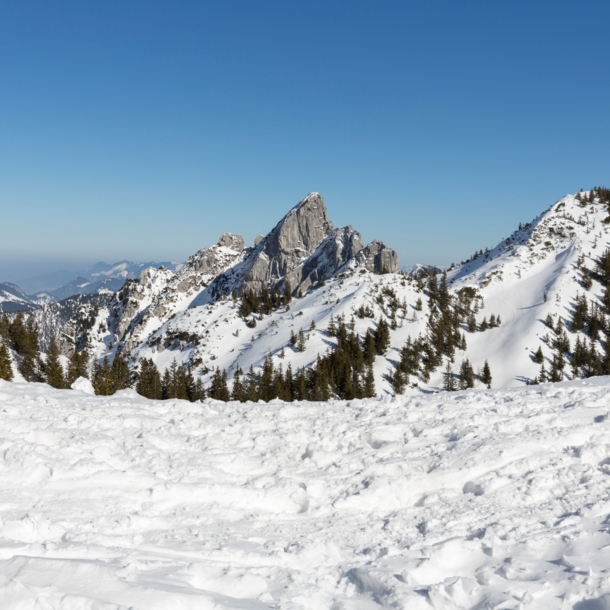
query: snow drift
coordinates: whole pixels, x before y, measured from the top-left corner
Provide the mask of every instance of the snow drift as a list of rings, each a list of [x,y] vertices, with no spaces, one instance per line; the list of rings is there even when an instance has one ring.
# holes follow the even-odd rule
[[[531,608],[587,610],[610,607],[610,498],[607,491],[610,473],[610,379],[598,378],[517,389],[471,391],[324,403],[243,403],[148,401],[129,389],[110,397],[96,397],[77,390],[53,390],[44,384],[0,383],[0,607],[7,609],[218,609]]]

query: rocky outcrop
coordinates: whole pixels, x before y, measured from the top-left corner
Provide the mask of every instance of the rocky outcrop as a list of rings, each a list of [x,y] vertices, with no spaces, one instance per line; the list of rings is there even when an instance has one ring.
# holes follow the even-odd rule
[[[328,217],[324,201],[320,193],[311,193],[292,209],[265,238],[261,240],[245,261],[239,283],[239,291],[250,290],[259,291],[264,288],[278,284],[301,263],[315,252],[318,247],[333,231],[333,226]]]
[[[359,233],[348,226],[332,232],[309,257],[286,276],[286,280],[295,291],[300,289],[303,293],[312,286],[328,279],[334,275],[363,249],[363,244]]]
[[[375,240],[360,251],[356,256],[356,262],[362,265],[371,272],[380,273],[394,273],[399,271],[399,266],[397,253],[382,242]]]

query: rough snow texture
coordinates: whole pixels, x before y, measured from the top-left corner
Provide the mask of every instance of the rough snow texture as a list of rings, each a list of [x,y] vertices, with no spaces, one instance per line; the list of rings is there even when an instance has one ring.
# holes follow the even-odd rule
[[[589,610],[607,608],[610,598],[610,442],[610,380],[600,378],[524,389],[461,392],[346,402],[285,404],[149,401],[126,389],[111,397],[96,397],[74,390],[53,390],[42,384],[0,383],[0,607],[4,609],[137,610],[197,609],[376,609],[529,608]]]

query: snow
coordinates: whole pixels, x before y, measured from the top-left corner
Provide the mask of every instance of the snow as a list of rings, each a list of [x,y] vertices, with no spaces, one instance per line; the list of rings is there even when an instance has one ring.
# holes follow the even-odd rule
[[[87,394],[94,395],[95,391],[91,382],[89,379],[83,377],[79,377],[72,383],[71,388],[75,390],[83,392]]]
[[[290,304],[290,310],[281,309],[257,320],[256,328],[249,328],[239,315],[238,305],[230,299],[217,300],[210,295],[210,284],[218,271],[239,267],[241,259],[237,254],[219,258],[218,265],[209,276],[198,277],[194,269],[198,260],[209,249],[204,249],[192,257],[179,274],[158,271],[143,275],[133,293],[138,299],[118,323],[110,318],[104,322],[109,335],[95,339],[100,342],[92,349],[98,358],[109,355],[122,343],[135,364],[142,357],[152,358],[161,370],[173,363],[189,363],[207,386],[214,368],[227,369],[230,381],[235,370],[261,367],[266,355],[272,355],[275,366],[291,364],[293,371],[309,366],[336,343],[325,331],[332,316],[344,315],[347,323],[362,305],[371,309],[374,318],[355,318],[355,329],[361,336],[389,311],[384,291],[392,290],[401,304],[407,302],[407,312],[398,311],[397,328],[391,331],[391,347],[385,356],[376,358],[375,383],[379,396],[393,393],[387,376],[394,371],[408,337],[426,336],[429,300],[425,292],[418,289],[416,280],[401,273],[379,276],[352,265]],[[477,324],[492,314],[501,316],[502,326],[482,332],[469,333],[463,326],[468,349],[456,353],[453,370],[457,374],[462,360],[468,359],[477,372],[488,360],[493,378],[493,387],[522,387],[538,375],[539,367],[532,355],[541,347],[548,371],[553,350],[543,340],[548,331],[544,323],[548,314],[568,322],[576,295],[584,293],[577,264],[579,257],[584,256],[584,265],[593,270],[597,258],[610,244],[610,226],[604,222],[608,213],[606,206],[595,202],[584,206],[573,195],[567,195],[489,252],[448,272],[451,291],[455,293],[467,286],[475,287],[483,299],[484,307],[476,315]],[[411,376],[407,394],[442,387],[444,364],[432,373],[429,383]],[[307,333],[306,352],[297,352],[289,344],[291,332],[298,333],[301,328]],[[595,280],[587,299],[600,298],[602,286]],[[178,335],[197,337],[196,341],[174,341]],[[414,310],[418,299],[422,299],[422,311]],[[573,346],[577,333],[570,333],[570,341]],[[313,320],[317,329],[308,331]]]
[[[610,417],[610,378],[597,378],[522,388],[443,393],[324,403],[242,403],[150,401],[127,389],[107,398],[35,384],[0,382],[0,607],[4,609],[136,610],[175,609],[318,609],[529,608],[590,610],[610,605]]]

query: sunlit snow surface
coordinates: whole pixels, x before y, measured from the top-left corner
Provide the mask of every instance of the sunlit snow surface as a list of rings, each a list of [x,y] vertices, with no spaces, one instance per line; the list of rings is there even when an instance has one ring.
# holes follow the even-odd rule
[[[598,379],[516,389],[447,393],[345,402],[285,404],[149,401],[128,390],[111,397],[95,397],[75,390],[55,391],[44,385],[0,382],[0,609],[241,609],[518,608],[593,610],[610,607],[610,379]]]

